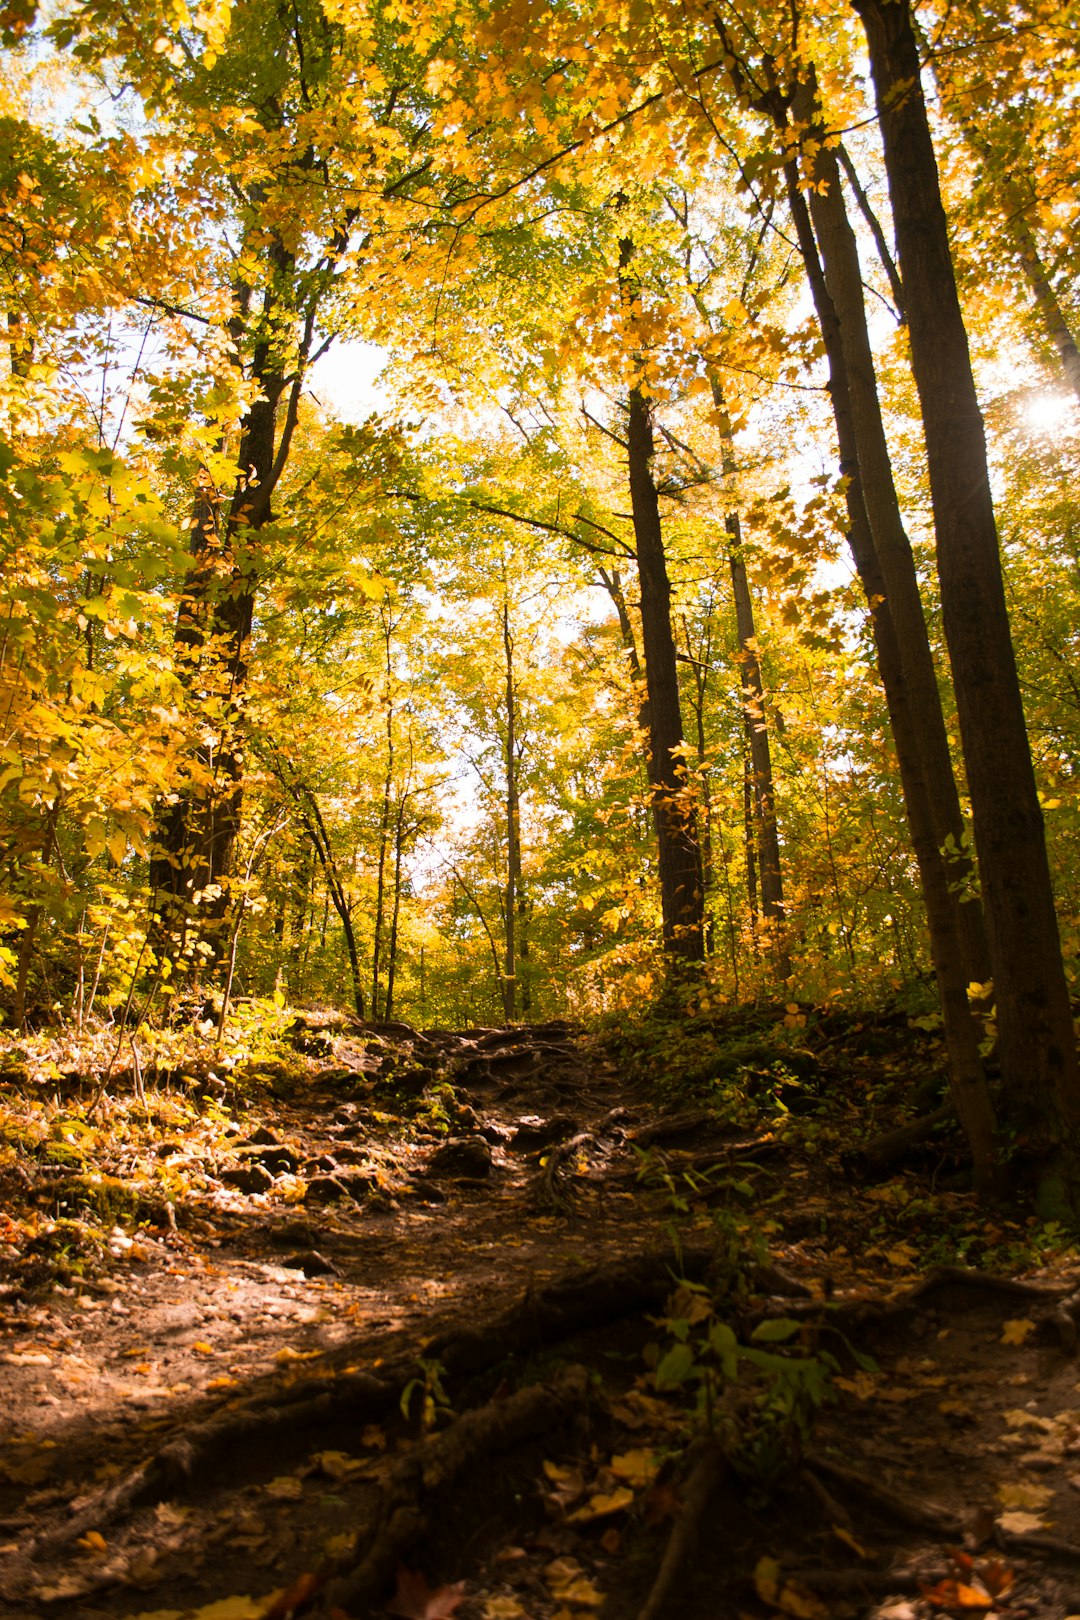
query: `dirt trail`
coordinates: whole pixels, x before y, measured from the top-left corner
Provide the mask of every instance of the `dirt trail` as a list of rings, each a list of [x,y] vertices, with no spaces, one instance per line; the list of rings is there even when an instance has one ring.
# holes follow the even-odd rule
[[[9,1166],[7,1191],[47,1215],[36,1238],[13,1245],[1,1318],[8,1433],[0,1455],[0,1587],[12,1615],[282,1620],[302,1612],[481,1620],[771,1616],[989,1614],[1060,1617],[1080,1611],[1080,1410],[1071,1257],[1018,1284],[954,1268],[917,1281],[919,1177],[858,1189],[797,1135],[725,1124],[698,1109],[665,1114],[571,1028],[427,1033],[306,1022],[294,1034],[305,1056],[240,1077],[198,1077],[215,1098],[204,1125],[170,1130],[169,1094],[148,1093],[148,1136],[74,1175],[62,1152]],[[111,1223],[106,1198],[145,1184],[148,1142],[184,1196],[139,1199]],[[104,1242],[86,1263],[57,1247],[74,1243],[95,1199]]]

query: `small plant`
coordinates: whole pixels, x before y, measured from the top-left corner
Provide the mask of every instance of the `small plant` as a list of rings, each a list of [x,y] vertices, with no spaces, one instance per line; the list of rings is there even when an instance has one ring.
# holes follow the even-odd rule
[[[442,1382],[446,1369],[439,1361],[417,1358],[419,1374],[407,1383],[401,1395],[400,1410],[407,1421],[417,1415],[422,1432],[428,1432],[436,1427],[440,1413],[450,1414],[451,1405]]]
[[[684,1390],[692,1395],[697,1418],[725,1449],[735,1468],[758,1484],[766,1487],[798,1454],[816,1410],[828,1397],[837,1362],[828,1352],[796,1352],[793,1342],[804,1334],[803,1324],[791,1318],[770,1318],[759,1323],[745,1345],[718,1313],[716,1297],[705,1285],[682,1281],[672,1298],[667,1314],[657,1322],[673,1341],[665,1348],[654,1344],[645,1348],[657,1392]]]

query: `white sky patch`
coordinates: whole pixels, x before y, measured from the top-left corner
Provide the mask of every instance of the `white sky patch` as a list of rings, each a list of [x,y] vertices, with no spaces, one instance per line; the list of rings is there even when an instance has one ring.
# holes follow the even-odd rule
[[[1031,433],[1056,438],[1075,432],[1080,424],[1080,412],[1075,399],[1067,395],[1046,391],[1034,394],[1024,403],[1021,413],[1024,424]]]
[[[392,406],[391,396],[379,383],[390,358],[388,351],[378,345],[360,341],[344,341],[334,345],[317,361],[310,374],[310,390],[323,406],[330,410],[342,422],[359,425],[372,415],[386,413]]]

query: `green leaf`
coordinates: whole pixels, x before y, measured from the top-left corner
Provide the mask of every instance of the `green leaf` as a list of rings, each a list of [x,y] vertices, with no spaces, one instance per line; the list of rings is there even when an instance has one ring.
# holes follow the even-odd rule
[[[763,1343],[778,1343],[786,1341],[799,1332],[801,1324],[797,1320],[789,1318],[776,1318],[762,1321],[754,1330],[751,1337],[754,1342]]]
[[[679,1388],[693,1372],[695,1364],[693,1350],[687,1344],[677,1344],[664,1355],[656,1369],[655,1376],[655,1386],[658,1390]]]

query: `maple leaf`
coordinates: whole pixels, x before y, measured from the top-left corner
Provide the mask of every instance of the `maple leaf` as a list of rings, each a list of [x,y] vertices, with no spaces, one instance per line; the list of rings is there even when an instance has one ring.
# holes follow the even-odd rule
[[[386,1607],[388,1612],[408,1620],[448,1620],[465,1596],[465,1582],[461,1582],[445,1585],[432,1590],[422,1573],[410,1571],[399,1565],[396,1592]]]
[[[993,1600],[987,1592],[959,1581],[946,1578],[933,1587],[924,1587],[921,1594],[924,1600],[934,1607],[965,1611],[988,1610],[993,1606]]]
[[[1004,1324],[1000,1342],[1007,1345],[1021,1346],[1035,1329],[1035,1324],[1030,1318],[1008,1319]]]

